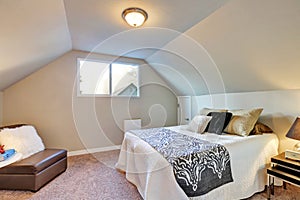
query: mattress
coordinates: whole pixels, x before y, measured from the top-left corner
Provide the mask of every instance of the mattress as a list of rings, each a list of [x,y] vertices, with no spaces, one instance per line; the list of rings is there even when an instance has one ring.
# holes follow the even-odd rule
[[[271,157],[278,154],[278,137],[274,134],[252,135],[253,136],[244,137],[226,134],[219,135],[211,133],[199,134],[188,131],[185,126],[166,127],[180,133],[215,143],[223,144],[229,152],[231,159],[232,176],[234,181],[219,187],[202,196],[188,198],[184,192],[177,183],[174,176],[172,167],[166,159],[155,150],[147,143],[130,132],[126,132],[124,138],[121,148],[119,159],[116,165],[117,169],[126,172],[126,179],[135,185],[139,192],[144,199],[189,199],[198,200],[221,199],[226,200],[241,199],[249,197],[255,193],[263,190],[267,182],[266,168],[270,162]]]

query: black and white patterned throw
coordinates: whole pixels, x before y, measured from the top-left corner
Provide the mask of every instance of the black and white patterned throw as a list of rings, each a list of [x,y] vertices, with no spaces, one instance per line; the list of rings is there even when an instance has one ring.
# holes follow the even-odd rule
[[[188,196],[191,197],[199,196],[205,194],[214,189],[222,185],[233,181],[231,172],[230,161],[230,155],[226,148],[222,145],[213,143],[186,135],[164,128],[153,128],[151,129],[133,130],[132,133],[148,143],[164,157],[173,167],[173,171],[177,182]]]

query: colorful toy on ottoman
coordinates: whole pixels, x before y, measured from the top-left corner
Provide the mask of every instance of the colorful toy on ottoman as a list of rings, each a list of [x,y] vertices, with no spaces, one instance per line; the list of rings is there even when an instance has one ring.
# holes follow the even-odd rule
[[[10,149],[6,150],[4,149],[4,145],[0,145],[0,161],[3,161],[9,158],[13,155],[15,154],[15,149]]]

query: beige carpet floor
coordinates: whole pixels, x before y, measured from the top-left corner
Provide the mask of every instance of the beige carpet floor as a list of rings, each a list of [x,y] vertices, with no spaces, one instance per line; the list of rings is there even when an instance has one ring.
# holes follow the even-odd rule
[[[39,191],[35,193],[28,191],[18,191],[0,190],[0,200],[24,200],[28,199],[33,200],[138,200],[142,199],[135,187],[126,180],[124,174],[114,169],[114,165],[116,162],[118,157],[119,151],[111,151],[89,155],[73,156],[68,158],[68,167],[67,171],[59,176],[44,187]],[[300,200],[300,189],[291,185],[287,185],[287,190],[285,190],[281,187],[275,187],[275,195],[271,199],[286,200]],[[246,200],[259,200],[266,199],[266,192],[262,192],[257,194],[256,194]]]

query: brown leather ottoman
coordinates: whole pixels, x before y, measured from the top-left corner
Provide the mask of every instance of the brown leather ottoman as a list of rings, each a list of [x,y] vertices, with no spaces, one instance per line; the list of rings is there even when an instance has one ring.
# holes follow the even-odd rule
[[[2,168],[0,168],[0,189],[26,190],[37,191],[43,186],[67,169],[67,151],[60,149],[46,149],[25,159]]]

